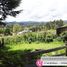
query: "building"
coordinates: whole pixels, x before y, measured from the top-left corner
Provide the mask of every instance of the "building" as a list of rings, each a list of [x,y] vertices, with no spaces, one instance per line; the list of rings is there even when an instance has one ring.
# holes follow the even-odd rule
[[[17,35],[26,34],[24,33],[33,32],[30,30],[24,30],[22,31],[17,33]]]
[[[64,31],[67,31],[67,26],[62,27],[56,29],[56,34],[59,35]]]

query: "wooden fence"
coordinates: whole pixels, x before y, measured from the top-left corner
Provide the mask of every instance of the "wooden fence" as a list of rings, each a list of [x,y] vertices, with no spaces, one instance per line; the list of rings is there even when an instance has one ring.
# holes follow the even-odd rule
[[[26,63],[24,67],[38,67],[36,66],[36,61],[37,59],[40,59],[41,56],[39,58],[38,55],[41,55],[42,54],[50,53],[50,52],[58,51],[59,50],[65,49],[65,53],[62,53],[57,55],[52,55],[52,56],[64,56],[64,55],[67,56],[67,43],[66,42],[64,46],[61,47],[53,48],[53,49],[43,50],[43,49],[36,49],[35,51],[32,52],[26,53],[25,57]],[[33,57],[36,57],[35,59],[32,59]],[[37,56],[37,57],[36,56]]]
[[[66,42],[64,46],[51,49],[45,50],[42,49],[36,50],[32,52],[26,53],[26,60],[27,62],[32,61],[32,57],[33,57],[43,54],[52,52],[60,50],[65,49],[65,53],[63,53],[56,55],[52,55],[55,56],[63,56],[63,55],[67,56],[67,44]]]

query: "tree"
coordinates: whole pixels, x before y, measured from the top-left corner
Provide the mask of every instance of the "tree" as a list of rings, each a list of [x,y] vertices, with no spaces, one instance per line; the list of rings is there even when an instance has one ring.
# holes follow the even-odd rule
[[[49,29],[57,29],[55,28],[60,27],[64,25],[64,24],[63,20],[59,19],[61,20],[57,20],[51,21],[46,23],[46,28]]]
[[[17,24],[14,24],[13,27],[13,33],[17,33],[16,34],[22,30],[22,29],[21,25]]]
[[[12,35],[9,27],[6,27],[4,30],[4,35]]]
[[[50,23],[48,21],[46,24],[46,27],[49,31],[51,28]]]
[[[56,23],[57,27],[60,27],[64,25],[64,24],[63,20],[59,19],[61,20],[57,20]]]
[[[5,19],[7,16],[8,15],[15,17],[15,16],[21,12],[21,10],[17,11],[13,10],[14,9],[19,6],[19,5],[21,1],[22,0],[0,0],[0,14],[1,16],[0,21],[5,20]]]

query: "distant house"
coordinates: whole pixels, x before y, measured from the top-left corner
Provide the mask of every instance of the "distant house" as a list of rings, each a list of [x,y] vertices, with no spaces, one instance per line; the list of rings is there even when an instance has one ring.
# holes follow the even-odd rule
[[[67,26],[62,27],[58,28],[56,30],[57,35],[60,35],[63,31],[67,31]]]
[[[17,33],[17,35],[26,34],[24,33],[33,32],[30,30],[24,30],[22,31]]]

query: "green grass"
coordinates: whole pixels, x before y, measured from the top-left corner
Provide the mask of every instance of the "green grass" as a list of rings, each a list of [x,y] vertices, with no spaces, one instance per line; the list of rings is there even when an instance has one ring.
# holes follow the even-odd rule
[[[9,51],[21,50],[30,49],[34,50],[37,49],[46,49],[55,48],[61,46],[65,45],[63,44],[65,43],[57,41],[55,42],[56,41],[49,43],[37,43],[35,42],[30,44],[28,43],[22,43],[24,44],[21,43],[9,45],[7,46],[10,47]]]

